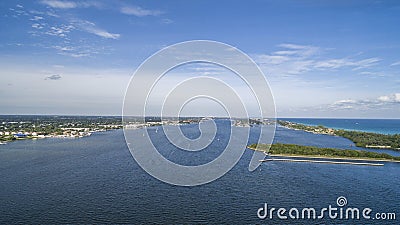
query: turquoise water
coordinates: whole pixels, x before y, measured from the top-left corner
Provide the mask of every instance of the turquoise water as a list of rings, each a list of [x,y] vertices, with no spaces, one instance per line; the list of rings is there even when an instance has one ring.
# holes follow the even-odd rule
[[[101,224],[106,223],[153,224],[399,224],[399,220],[392,221],[374,220],[286,220],[272,219],[260,220],[257,216],[257,211],[266,202],[271,207],[299,208],[306,207],[323,208],[329,205],[336,206],[336,199],[340,196],[346,196],[349,206],[362,208],[369,207],[375,212],[396,212],[399,218],[400,187],[400,163],[387,163],[382,167],[276,162],[263,163],[255,172],[249,172],[248,167],[252,154],[252,150],[246,150],[242,158],[234,168],[221,178],[208,184],[194,187],[179,187],[164,183],[148,175],[133,159],[125,143],[122,130],[101,133],[97,133],[89,137],[78,139],[51,139],[18,141],[0,146],[0,224],[53,224],[68,223]],[[156,132],[153,126],[149,132],[158,150],[172,161],[190,164],[194,159],[198,162],[206,162],[221,153],[217,148],[211,148],[195,156],[193,152],[185,152],[166,143],[161,131]],[[325,135],[316,135],[304,132],[278,128],[275,141],[329,147],[341,147],[349,145],[349,141],[343,138]],[[226,122],[218,121],[218,134],[221,143],[225,143],[229,136]],[[198,133],[197,126],[192,124],[182,127],[185,135],[195,137]],[[249,144],[257,140],[257,128],[252,128]]]
[[[337,129],[355,130],[360,131],[379,133],[386,134],[400,134],[400,119],[331,119],[299,118],[281,118],[282,120],[293,121],[291,122],[301,123],[307,125],[321,125],[332,128]]]

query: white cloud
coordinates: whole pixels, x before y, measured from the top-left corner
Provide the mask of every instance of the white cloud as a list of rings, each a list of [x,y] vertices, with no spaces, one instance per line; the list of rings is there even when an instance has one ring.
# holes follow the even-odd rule
[[[29,20],[36,21],[43,20],[44,18],[40,16],[35,16]]]
[[[400,61],[398,61],[393,63],[389,66],[396,66],[400,65]]]
[[[256,62],[260,64],[267,73],[279,76],[283,76],[297,74],[301,74],[310,71],[333,71],[339,69],[347,68],[353,70],[359,70],[375,66],[376,64],[382,60],[376,57],[358,60],[349,57],[341,58],[321,58],[320,53],[323,53],[323,49],[319,47],[313,46],[292,44],[285,43],[277,46],[283,49],[274,52],[271,54],[261,54],[253,56]]]
[[[348,99],[346,100],[340,100],[333,103],[335,105],[349,104],[353,104],[357,102],[354,100]]]
[[[164,13],[158,10],[152,10],[144,9],[140,7],[136,6],[124,6],[126,7],[122,7],[120,11],[124,14],[138,16],[138,17],[149,16],[157,16]]]
[[[74,2],[76,1],[58,0],[42,0],[41,3],[48,6],[52,8],[63,9],[82,8],[84,8],[93,7],[99,8],[103,5],[99,2],[95,1],[80,1]]]
[[[80,29],[89,33],[97,35],[97,36],[109,39],[118,39],[120,36],[120,34],[112,33],[109,32],[96,26],[96,24],[92,22],[86,20],[82,20],[76,19],[72,21],[72,22],[77,25]]]
[[[394,94],[383,96],[381,96],[377,99],[382,102],[395,103],[400,103],[400,93],[395,93]]]
[[[73,18],[63,22],[67,22],[66,24],[58,25],[59,24],[49,25],[47,30],[40,33],[34,32],[30,32],[34,35],[45,34],[53,36],[57,36],[62,38],[66,38],[69,33],[73,31],[78,29],[98,36],[103,38],[110,39],[118,39],[120,36],[120,34],[114,33],[109,32],[99,27],[94,23],[86,20],[82,20],[78,18]],[[32,24],[32,28],[39,29],[43,29],[46,25],[46,23],[42,22],[43,23],[37,22],[45,19],[40,16],[35,16],[29,20],[36,21],[36,23]],[[44,14],[44,13],[36,11],[32,13],[39,14]]]
[[[357,70],[366,68],[371,67],[376,65],[376,63],[382,61],[380,60],[382,59],[374,57],[376,58],[370,58],[358,61],[354,61],[352,66],[354,66],[356,67],[352,70]]]
[[[88,32],[104,38],[111,39],[118,39],[120,36],[120,34],[112,33],[106,31],[96,27],[89,27],[84,29]]]
[[[121,36],[119,35],[121,34],[111,33],[101,28],[97,27],[95,23],[86,20],[82,20],[77,18],[74,18],[69,20],[69,25],[63,25],[59,27],[55,27],[55,26],[51,27],[51,31],[45,32],[50,35],[56,35],[61,37],[65,37],[65,35],[71,31],[76,29],[90,33],[106,39],[117,39]]]
[[[75,49],[69,46],[63,46],[65,47],[59,46],[53,46],[53,48],[61,51],[72,51]]]
[[[310,56],[316,54],[319,50],[320,52],[320,48],[318,47],[306,45],[301,45],[286,43],[283,44],[277,45],[282,48],[284,48],[287,50],[279,51],[278,51],[273,54],[284,55],[298,55],[304,57]]]
[[[41,24],[37,23],[33,24],[32,23],[31,27],[37,29],[42,29],[45,27]]]
[[[362,99],[354,100],[350,99],[342,100],[337,101],[332,104],[327,107],[332,110],[353,109],[361,110],[366,109],[372,109],[381,108],[387,106],[392,106],[396,105],[400,106],[400,93],[394,93],[394,94],[379,96],[378,98],[374,99]]]
[[[281,64],[285,62],[290,60],[290,58],[286,56],[276,55],[269,55],[264,54],[260,55],[257,55],[255,59],[258,62],[262,64],[265,64],[270,65],[270,64],[274,65]]]
[[[71,25],[63,25],[59,26],[54,26],[50,27],[50,29],[46,32],[45,33],[52,36],[66,37],[67,34],[71,32],[71,31],[75,29],[75,27]]]
[[[78,4],[74,2],[70,1],[66,1],[52,0],[42,0],[41,3],[45,5],[49,6],[53,8],[65,9],[69,9],[78,7]]]
[[[294,49],[298,50],[301,49],[306,49],[310,47],[311,46],[301,45],[294,44],[288,43],[284,43],[279,45],[278,46],[280,47],[290,49]]]
[[[41,15],[45,15],[57,18],[61,17],[60,16],[51,11],[47,11],[45,12],[34,10],[30,10],[29,13],[32,14]]]
[[[279,55],[294,55],[298,53],[298,51],[292,50],[281,50],[283,51],[278,51],[274,52],[274,54]]]
[[[63,52],[59,54],[64,55],[65,55],[75,58],[87,57],[91,55],[88,53],[71,53]]]
[[[360,60],[354,60],[347,58],[342,58],[338,59],[332,59],[320,61],[315,63],[315,67],[321,69],[336,69],[344,67],[353,67],[353,70],[357,70],[370,67],[375,65],[377,62],[382,61],[378,58],[371,58]]]
[[[57,50],[58,52],[58,54],[68,56],[75,58],[87,57],[91,55],[96,53],[96,50],[88,46],[81,46],[77,47],[67,46],[52,46],[52,48]]]

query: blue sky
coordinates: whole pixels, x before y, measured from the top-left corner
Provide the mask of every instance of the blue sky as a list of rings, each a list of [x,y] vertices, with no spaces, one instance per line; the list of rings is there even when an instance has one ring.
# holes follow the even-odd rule
[[[120,115],[124,93],[130,77],[138,66],[149,56],[166,46],[183,41],[202,39],[224,42],[240,49],[253,58],[266,75],[274,94],[278,117],[313,117],[400,118],[400,5],[400,1],[313,1],[309,0],[291,1],[287,0],[279,1],[110,1],[92,0],[82,1],[40,0],[36,1],[0,1],[0,42],[0,114],[43,114]]]

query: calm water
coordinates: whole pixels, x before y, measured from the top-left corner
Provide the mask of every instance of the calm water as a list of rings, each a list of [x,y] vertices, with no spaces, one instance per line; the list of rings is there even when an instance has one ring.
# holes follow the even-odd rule
[[[400,119],[327,119],[293,118],[283,118],[281,119],[308,125],[321,125],[332,128],[338,129],[355,130],[360,131],[380,133],[387,134],[400,134]]]
[[[76,139],[48,139],[33,141],[19,141],[0,146],[0,223],[45,223],[128,223],[132,224],[151,223],[169,224],[175,223],[250,224],[258,223],[275,224],[399,224],[399,220],[394,221],[298,220],[260,220],[257,216],[257,209],[267,202],[271,207],[299,208],[312,207],[319,209],[329,205],[336,206],[336,197],[345,196],[350,207],[370,207],[375,212],[396,212],[398,218],[400,214],[398,203],[400,199],[400,164],[387,163],[382,167],[274,162],[264,163],[255,172],[248,172],[248,165],[253,151],[247,150],[237,165],[223,177],[206,185],[194,187],[177,187],[160,182],[143,171],[133,159],[125,143],[122,130],[98,133],[86,138]],[[281,142],[333,147],[349,146],[349,141],[342,138],[323,135],[315,135],[304,132],[278,128],[275,141]],[[150,132],[162,154],[175,161],[187,161],[188,156],[185,152],[163,143],[162,132],[156,133],[152,127]],[[218,150],[210,148],[195,159],[199,162],[204,162],[219,154]],[[222,145],[227,137],[224,122],[218,122],[220,142],[214,145]],[[186,135],[195,137],[199,133],[196,124],[183,127]],[[258,137],[255,130],[250,137],[252,143]]]

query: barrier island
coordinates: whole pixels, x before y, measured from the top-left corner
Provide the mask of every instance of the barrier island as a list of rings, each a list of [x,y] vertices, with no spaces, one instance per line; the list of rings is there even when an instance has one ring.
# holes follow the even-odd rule
[[[315,126],[306,125],[287,121],[279,120],[278,123],[282,126],[291,129],[301,130],[317,134],[321,134],[341,136],[350,140],[357,146],[367,148],[386,149],[390,149],[400,151],[400,134],[383,134],[367,132],[355,131],[351,130],[335,129],[325,127],[321,125]]]
[[[331,148],[323,148],[311,146],[305,146],[301,145],[289,144],[276,143],[271,145],[265,144],[252,144],[247,147],[253,150],[262,151],[269,155],[274,156],[294,156],[315,157],[332,158],[355,159],[364,159],[392,161],[400,161],[400,157],[391,155],[384,153],[371,152],[367,151],[357,150],[339,149]]]

